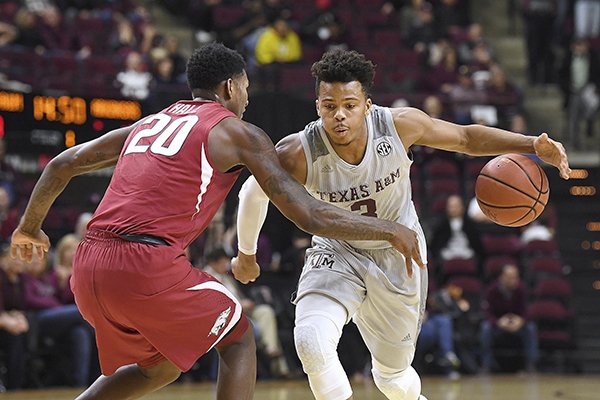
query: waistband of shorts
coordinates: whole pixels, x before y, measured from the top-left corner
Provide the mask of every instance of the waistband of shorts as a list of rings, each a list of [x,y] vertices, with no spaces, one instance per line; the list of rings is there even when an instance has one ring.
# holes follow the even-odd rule
[[[95,229],[91,229],[86,232],[85,239],[90,239],[103,241],[116,240],[126,241],[140,243],[150,245],[170,246],[168,242],[164,239],[156,236],[141,234],[118,234],[113,232]]]

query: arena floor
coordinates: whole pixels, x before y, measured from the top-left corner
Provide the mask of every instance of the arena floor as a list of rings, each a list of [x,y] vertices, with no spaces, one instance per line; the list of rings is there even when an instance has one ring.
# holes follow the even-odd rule
[[[457,381],[451,382],[443,378],[431,378],[427,377],[423,379],[423,393],[431,400],[561,400],[592,400],[600,398],[600,380],[598,376],[533,375],[509,375],[505,376],[464,377]],[[307,381],[281,381],[259,382],[255,394],[255,400],[312,400]],[[149,400],[211,400],[215,398],[213,385],[204,383],[202,384],[175,384],[143,398]],[[72,389],[57,389],[53,390],[23,391],[0,394],[1,400],[53,400],[72,399],[82,390]],[[380,394],[371,381],[360,385],[355,385],[354,400],[385,400],[384,396]]]

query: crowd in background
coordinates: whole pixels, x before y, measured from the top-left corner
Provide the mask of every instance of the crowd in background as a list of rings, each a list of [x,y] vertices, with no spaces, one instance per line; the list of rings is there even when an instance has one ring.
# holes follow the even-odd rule
[[[198,43],[217,39],[239,50],[246,58],[253,91],[286,92],[313,99],[315,91],[309,65],[330,48],[356,49],[378,64],[373,97],[381,105],[414,105],[437,117],[460,123],[478,122],[527,133],[522,91],[508,80],[482,27],[470,20],[469,1],[265,0],[174,0],[162,2],[171,12],[187,19]],[[539,366],[539,351],[572,347],[568,298],[569,290],[555,239],[556,217],[551,207],[539,221],[522,231],[501,228],[485,220],[473,199],[475,177],[487,159],[456,158],[448,153],[414,149],[412,175],[413,200],[428,227],[430,286],[428,311],[414,364],[423,372],[442,373],[455,380],[462,373],[518,369],[533,371]],[[132,1],[56,0],[0,1],[0,88],[17,80],[38,90],[63,90],[93,95],[122,96],[149,101],[166,90],[186,99],[185,66],[178,39],[157,27],[148,9]],[[51,212],[47,224],[54,248],[47,261],[17,262],[2,251],[0,275],[0,380],[9,388],[67,385],[86,386],[98,373],[92,329],[77,312],[68,283],[74,249],[81,238],[93,204],[77,205]],[[311,238],[299,231],[289,234],[289,246],[278,248],[267,234],[261,234],[257,258],[263,272],[255,284],[243,287],[230,277],[227,260],[237,249],[234,217],[221,210],[207,231],[188,249],[192,263],[222,277],[240,297],[253,323],[258,342],[260,378],[298,377],[300,366],[293,349],[294,307],[290,302]],[[574,127],[580,119],[587,120],[588,133],[593,135],[593,96],[600,75],[595,54],[600,16],[593,1],[531,0],[517,3],[526,23],[530,85],[562,84]],[[4,145],[0,142],[0,241],[6,246],[31,190],[31,181],[23,179],[4,160]],[[368,353],[355,327],[350,323],[343,333],[339,353],[346,371],[357,381],[368,377]],[[215,379],[215,353],[202,358],[182,380]],[[563,62],[554,61],[555,46],[564,48]],[[539,37],[541,27],[549,30],[545,40]],[[579,146],[579,135],[572,136],[572,145]],[[548,322],[548,312],[556,317]],[[47,366],[66,365],[64,369]]]

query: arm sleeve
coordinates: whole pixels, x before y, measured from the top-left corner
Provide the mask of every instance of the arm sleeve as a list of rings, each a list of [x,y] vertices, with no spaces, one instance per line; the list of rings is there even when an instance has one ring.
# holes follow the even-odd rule
[[[238,249],[248,255],[256,254],[259,234],[267,215],[269,200],[254,177],[250,176],[240,189],[239,196],[239,206],[237,218]]]

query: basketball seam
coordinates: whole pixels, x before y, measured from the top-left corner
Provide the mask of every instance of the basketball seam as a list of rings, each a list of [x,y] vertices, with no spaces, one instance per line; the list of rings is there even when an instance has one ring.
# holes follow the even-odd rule
[[[541,167],[540,168],[539,164],[535,163],[540,173],[541,180],[540,187],[541,185],[541,189],[538,191],[543,194],[549,193],[549,181],[547,184],[547,189],[544,191],[540,190],[543,189],[544,181],[545,179],[547,182],[547,177],[545,173]]]
[[[484,173],[480,173],[480,177],[481,176],[488,178],[506,186],[511,188],[520,193],[528,197],[533,200],[537,203],[541,204],[545,207],[547,205],[540,201],[539,202],[539,198],[540,197],[536,198],[525,192],[517,188],[492,176],[488,175]]]
[[[519,167],[528,179],[534,188],[540,193],[546,193],[544,192],[543,192],[541,187],[539,188],[537,187],[532,178],[527,171],[527,170],[516,161],[508,156],[503,157],[509,160]],[[536,167],[540,168],[538,164],[536,162],[532,161]],[[540,173],[540,177],[542,178],[542,185],[543,183],[543,177]]]
[[[487,203],[486,202],[479,199],[477,200],[487,207],[501,209],[506,209],[525,208],[525,209],[529,208],[529,210],[522,216],[516,220],[513,221],[505,224],[507,226],[513,225],[513,224],[517,223],[522,220],[533,211],[534,213],[534,219],[537,218],[537,212],[534,207],[528,206],[530,205],[512,206],[498,206]],[[542,204],[541,202],[538,203]]]
[[[526,176],[532,185],[537,191],[537,197],[534,203],[530,206],[530,210],[518,219],[510,223],[509,225],[513,225],[517,223],[525,218],[533,211],[535,220],[537,217],[537,212],[534,207],[538,204],[543,204],[539,200],[541,194],[545,194],[545,192],[542,192],[543,186],[544,177],[544,173],[536,162],[533,163],[537,168],[541,179],[540,188],[537,187],[532,178],[522,165],[521,166],[518,162],[507,156],[504,157],[509,160],[519,167]]]

